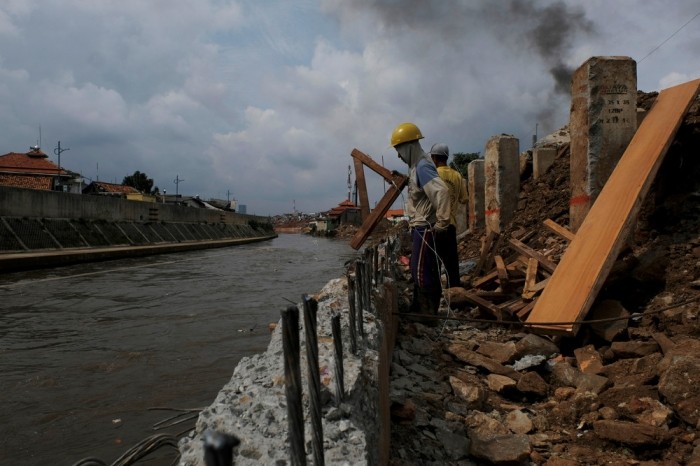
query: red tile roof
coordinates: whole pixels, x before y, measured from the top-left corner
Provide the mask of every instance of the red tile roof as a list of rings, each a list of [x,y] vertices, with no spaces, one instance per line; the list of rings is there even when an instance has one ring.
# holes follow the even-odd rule
[[[404,213],[403,209],[391,209],[386,212],[385,218],[386,217],[387,218],[400,217],[404,215]]]
[[[59,167],[47,158],[49,157],[39,149],[34,149],[27,153],[17,153],[11,152],[0,156],[0,173],[19,173],[28,175],[33,174],[58,175],[59,173]],[[62,169],[60,171],[63,176],[69,173]]]
[[[346,200],[342,201],[339,205],[333,208],[328,212],[328,216],[332,217],[336,217],[342,215],[342,213],[349,209],[357,209],[356,205],[350,201],[346,199]]]
[[[83,190],[85,193],[86,191],[93,192],[111,194],[121,194],[136,193],[140,193],[139,190],[131,186],[95,181],[91,183],[88,187]]]

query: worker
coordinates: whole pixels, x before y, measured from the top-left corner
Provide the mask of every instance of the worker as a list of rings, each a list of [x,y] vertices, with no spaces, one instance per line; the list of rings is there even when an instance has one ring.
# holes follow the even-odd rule
[[[413,294],[410,312],[419,314],[436,315],[438,310],[442,293],[440,278],[440,263],[435,242],[441,241],[442,233],[446,231],[450,223],[450,204],[448,187],[441,179],[434,164],[422,148],[419,141],[424,136],[415,124],[406,122],[396,126],[391,135],[391,144],[396,150],[400,159],[408,165],[409,170],[407,212],[412,239],[411,272],[413,283]],[[437,321],[425,319],[426,323]]]
[[[443,263],[446,272],[448,288],[460,286],[459,263],[457,244],[457,214],[460,209],[465,209],[467,201],[467,190],[462,175],[456,170],[448,166],[449,148],[445,143],[436,143],[431,147],[430,154],[440,177],[448,187],[451,207],[450,216],[450,224],[438,245],[438,254]]]

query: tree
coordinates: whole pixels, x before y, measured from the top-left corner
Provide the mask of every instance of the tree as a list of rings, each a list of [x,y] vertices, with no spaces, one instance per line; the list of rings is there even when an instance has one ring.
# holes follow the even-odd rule
[[[137,189],[141,192],[147,194],[151,194],[154,182],[153,179],[148,178],[146,174],[136,170],[133,175],[126,176],[123,180],[122,185],[129,186],[133,187]]]
[[[480,153],[465,153],[459,152],[453,154],[453,160],[450,164],[451,168],[452,168],[460,172],[466,180],[467,174],[467,167],[471,161],[475,160],[480,158]]]

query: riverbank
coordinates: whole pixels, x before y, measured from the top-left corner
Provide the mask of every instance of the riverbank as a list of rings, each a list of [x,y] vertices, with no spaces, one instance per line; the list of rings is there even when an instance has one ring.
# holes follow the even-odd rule
[[[0,272],[13,272],[83,263],[214,248],[219,248],[269,240],[277,237],[270,224],[252,221],[248,224],[139,222],[75,219],[61,219],[0,217]]]
[[[237,436],[241,443],[236,450],[235,465],[286,464],[290,458],[285,390],[284,357],[282,346],[282,326],[277,324],[272,332],[270,342],[265,352],[244,358],[238,363],[230,380],[221,390],[213,403],[201,412],[194,432],[180,441],[181,466],[201,466],[205,465],[202,439],[206,431],[212,430]],[[326,464],[376,464],[376,403],[377,329],[376,322],[366,314],[363,324],[366,337],[364,348],[358,355],[353,355],[347,338],[343,340],[345,399],[340,403],[335,383],[337,375],[334,364],[331,316],[336,313],[347,315],[349,304],[346,278],[332,279],[314,298],[318,301],[317,323],[319,365],[322,383],[324,450]],[[305,415],[306,439],[310,438],[311,425],[309,417]],[[301,318],[301,348],[305,347],[305,332]],[[341,333],[346,336],[349,331],[346,320],[341,323]],[[307,372],[302,370],[302,387],[308,387]],[[306,368],[306,354],[302,350],[301,367]]]
[[[161,254],[166,254],[197,250],[227,247],[275,239],[275,234],[242,238],[213,241],[202,241],[142,246],[126,246],[66,249],[57,251],[38,251],[22,253],[12,253],[0,254],[0,273],[23,271],[62,266],[83,263],[138,257]]]

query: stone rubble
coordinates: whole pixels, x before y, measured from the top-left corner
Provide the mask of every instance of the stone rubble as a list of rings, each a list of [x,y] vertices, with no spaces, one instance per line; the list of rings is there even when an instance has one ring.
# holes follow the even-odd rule
[[[244,358],[237,364],[231,379],[222,389],[212,404],[201,412],[194,431],[180,442],[181,466],[204,466],[203,438],[207,431],[215,431],[236,436],[242,442],[234,451],[235,465],[288,464],[290,460],[290,450],[287,439],[288,425],[281,321],[272,331],[269,346],[265,352]],[[378,340],[375,322],[365,316],[364,329],[366,336],[366,346],[357,356],[351,355],[347,319],[341,319],[341,330],[343,337],[343,370],[346,396],[340,404],[335,388],[334,352],[330,318],[337,312],[347,316],[348,308],[346,278],[332,279],[315,298],[318,302],[317,321],[318,350],[322,389],[324,450],[326,464],[357,465],[376,463],[376,453],[369,445],[376,444],[376,380],[377,352],[372,345]],[[300,334],[301,362],[307,460],[311,463],[311,423],[308,414],[308,388],[303,307],[300,303]]]

